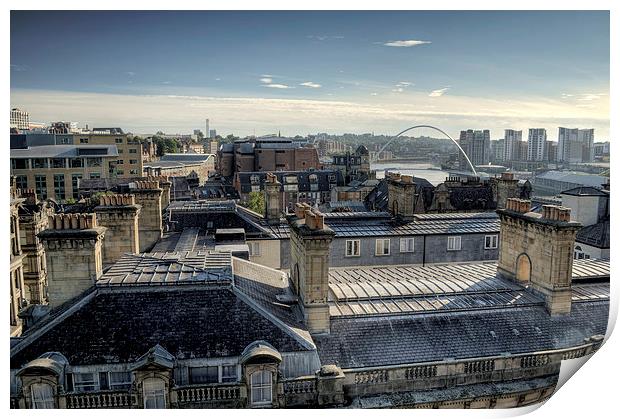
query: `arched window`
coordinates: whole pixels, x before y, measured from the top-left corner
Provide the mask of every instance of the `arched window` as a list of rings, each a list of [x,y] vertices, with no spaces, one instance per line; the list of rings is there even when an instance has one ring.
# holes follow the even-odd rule
[[[143,381],[144,409],[163,409],[166,407],[165,388],[165,384],[163,380],[158,378],[148,378]]]
[[[32,405],[32,409],[55,409],[55,402],[54,398],[53,389],[51,385],[44,383],[34,383],[31,385]]]
[[[262,371],[257,371],[251,374],[251,401],[252,405],[258,405],[271,404],[272,400],[272,374],[270,371],[260,370]]]

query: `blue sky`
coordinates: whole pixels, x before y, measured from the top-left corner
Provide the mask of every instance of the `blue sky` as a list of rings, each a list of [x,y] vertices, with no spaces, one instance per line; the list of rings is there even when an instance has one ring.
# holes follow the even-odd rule
[[[187,132],[199,127],[206,116],[219,131],[245,134],[281,131],[289,135],[317,132],[394,132],[419,122],[434,123],[454,133],[466,128],[490,128],[495,139],[501,137],[504,128],[548,127],[554,139],[559,125],[595,127],[599,138],[609,135],[609,14],[605,12],[536,11],[532,12],[350,12],[101,12],[11,12],[11,105],[26,108],[37,122],[58,119],[119,125],[139,133],[160,129],[169,132]]]

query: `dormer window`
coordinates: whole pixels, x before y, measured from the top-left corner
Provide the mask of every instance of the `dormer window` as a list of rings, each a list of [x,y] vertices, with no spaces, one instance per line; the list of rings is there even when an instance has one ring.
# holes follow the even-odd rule
[[[272,403],[272,375],[271,371],[261,370],[251,374],[251,401],[252,405],[267,405]]]
[[[52,386],[46,383],[33,383],[31,386],[32,408],[37,409],[54,409],[55,405],[54,394]]]

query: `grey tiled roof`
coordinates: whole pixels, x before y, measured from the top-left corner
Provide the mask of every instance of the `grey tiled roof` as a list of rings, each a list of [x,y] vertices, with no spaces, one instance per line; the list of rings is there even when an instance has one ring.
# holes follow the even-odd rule
[[[136,254],[126,254],[109,269],[97,282],[97,287],[112,286],[167,285],[193,284],[204,283],[230,283],[232,279],[232,273],[229,253],[222,253],[206,251],[191,252],[152,253]]]
[[[87,365],[113,363],[133,362],[158,343],[178,359],[240,356],[246,346],[257,340],[265,340],[282,352],[306,350],[297,340],[238,296],[230,289],[191,288],[182,289],[175,288],[159,288],[159,292],[149,288],[137,289],[133,292],[99,290],[97,296],[92,300],[11,357],[11,368],[18,368],[46,352],[59,352],[67,357],[71,365]]]
[[[330,335],[314,338],[322,364],[336,364],[343,368],[367,367],[438,361],[448,358],[459,359],[500,355],[504,353],[516,354],[565,348],[583,344],[585,338],[599,334],[605,334],[608,319],[609,301],[574,303],[570,316],[550,316],[542,306],[533,306],[453,313],[439,313],[424,315],[410,315],[390,317],[380,316],[353,318],[332,319]]]
[[[608,220],[599,223],[584,227],[578,231],[576,238],[576,242],[585,244],[599,248],[606,249],[610,249],[610,221]]]

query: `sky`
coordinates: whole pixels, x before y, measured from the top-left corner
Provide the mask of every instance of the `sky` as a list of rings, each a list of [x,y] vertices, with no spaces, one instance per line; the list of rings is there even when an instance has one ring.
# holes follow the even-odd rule
[[[504,129],[547,128],[549,139],[557,139],[557,126],[594,128],[597,141],[609,138],[609,11],[517,11],[483,12],[463,11],[307,12],[242,11],[138,12],[100,11],[11,11],[11,105],[30,111],[32,121],[70,120],[91,126],[118,126],[135,133],[191,133],[193,129],[203,129],[205,117],[219,134],[258,135],[279,132],[289,136],[321,132],[394,134],[412,125],[431,124],[457,137],[460,129],[490,129],[493,140],[502,137]]]

